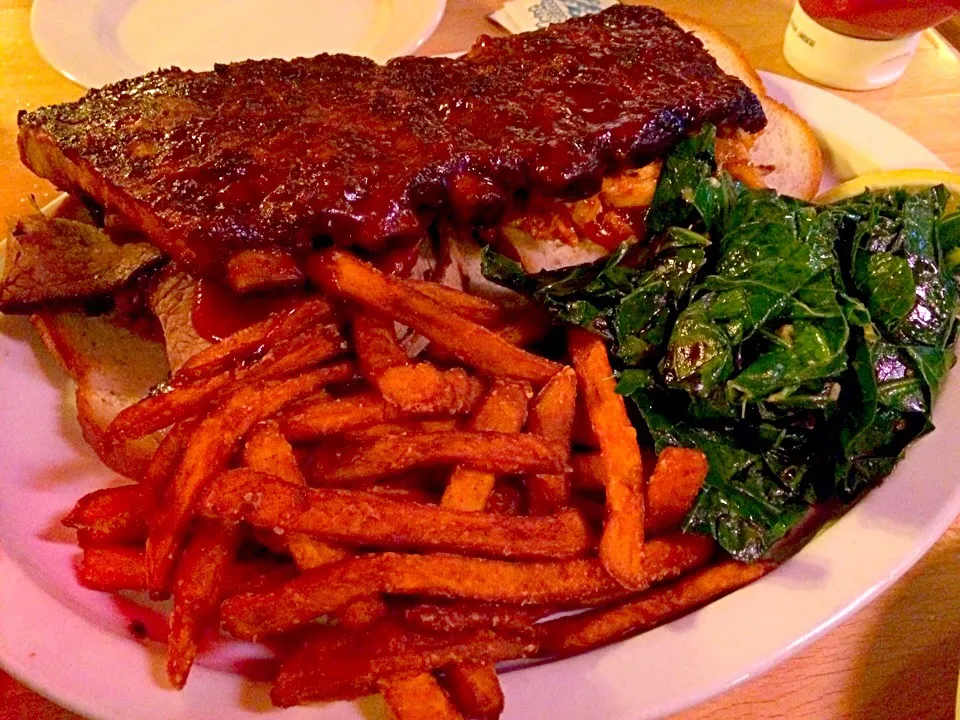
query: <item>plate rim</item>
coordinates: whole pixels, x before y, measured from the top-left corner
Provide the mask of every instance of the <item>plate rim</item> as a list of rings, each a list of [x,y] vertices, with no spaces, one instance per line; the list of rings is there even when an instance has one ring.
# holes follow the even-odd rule
[[[945,511],[934,531],[928,529],[924,541],[914,543],[895,566],[887,568],[886,576],[860,592],[827,618],[749,668],[715,677],[712,683],[705,684],[672,703],[662,704],[654,708],[656,715],[667,714],[695,705],[748,679],[758,676],[795,653],[861,608],[893,583],[932,546],[952,522],[956,512]],[[47,684],[39,685],[25,663],[12,661],[7,652],[7,645],[0,632],[0,664],[15,678],[61,705],[81,713],[104,718],[126,717],[130,715],[103,715],[98,708],[98,699],[71,695]],[[826,103],[840,103],[836,107],[853,106],[859,114],[869,115],[882,125],[892,129],[926,154],[929,164],[942,167],[947,166],[919,143],[889,123],[859,106],[814,86],[770,73],[762,73],[765,81],[777,91],[788,94],[793,93],[801,98],[812,93]],[[592,659],[592,664],[597,664],[604,651],[616,650],[620,653],[635,640],[627,640],[610,647],[582,656],[505,674],[505,685],[513,685],[521,675],[542,674],[542,668],[556,668],[566,663],[568,667]],[[768,577],[710,605],[694,614],[698,616],[720,612],[742,593],[756,592],[757,588],[782,574],[783,569],[789,567],[788,563]],[[198,666],[198,676],[188,689],[213,682],[221,685],[234,686],[242,681],[221,671]],[[10,558],[0,545],[0,576],[11,570],[22,575],[36,592],[46,594],[26,572]],[[631,708],[630,714],[622,717],[647,718],[655,716],[642,708]],[[96,631],[123,642],[127,641],[80,617]],[[132,648],[132,643],[127,642],[133,651],[141,656],[156,655],[144,651],[142,647]],[[681,619],[652,632],[658,633],[686,620]],[[958,494],[950,508],[960,509],[960,495]],[[297,711],[286,710],[286,717],[298,717]],[[316,708],[308,708],[312,717],[316,717]],[[69,611],[48,595],[50,601]],[[0,629],[7,622],[0,616]],[[831,531],[846,521],[845,516]],[[164,688],[156,688],[177,698]],[[510,692],[507,688],[509,714]],[[938,407],[942,413],[944,407],[942,402]]]
[[[69,2],[71,10],[75,12],[78,8],[93,15],[105,0],[32,0],[29,16],[29,28],[32,41],[43,61],[69,80],[85,88],[94,88],[150,72],[156,68],[142,68],[131,74],[123,73],[117,62],[110,59],[110,54],[102,50],[97,51],[103,58],[99,64],[108,63],[113,69],[111,73],[96,72],[89,63],[79,65],[69,60],[70,50],[65,54],[59,46],[73,46],[77,44],[79,34],[50,23],[58,5]],[[446,11],[447,0],[382,0],[391,6],[391,12],[403,12],[404,7],[415,7],[425,13],[430,13],[417,36],[398,46],[391,48],[391,54],[396,56],[413,54],[428,39],[434,34]],[[87,42],[92,43],[92,48],[98,47],[91,38],[95,33],[87,33]],[[426,1],[433,4],[424,11],[421,5]],[[119,76],[104,80],[106,74]],[[323,49],[317,49],[315,54],[323,53]]]

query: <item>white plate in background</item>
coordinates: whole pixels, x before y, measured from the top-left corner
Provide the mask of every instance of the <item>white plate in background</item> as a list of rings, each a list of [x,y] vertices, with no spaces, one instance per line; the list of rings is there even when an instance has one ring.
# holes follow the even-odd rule
[[[208,716],[224,720],[356,720],[370,716],[348,702],[279,711],[270,709],[266,684],[252,682],[225,670],[253,652],[250,645],[225,646],[200,661],[182,694],[166,688],[161,648],[147,649],[132,637],[128,625],[137,608],[77,585],[72,564],[78,550],[58,522],[80,496],[112,479],[80,439],[73,409],[63,406],[65,380],[37,351],[25,321],[7,317],[0,341],[0,664],[24,682],[71,709],[102,720],[185,720]],[[641,720],[661,717],[688,707],[770,668],[842,620],[887,587],[921,557],[960,512],[960,444],[949,440],[960,436],[960,381],[948,380],[934,415],[939,430],[917,442],[890,478],[778,570],[754,584],[662,628],[581,656],[503,674],[507,720],[584,720]],[[827,152],[829,182],[868,170],[907,167],[945,168],[943,164],[918,142],[861,108],[816,87],[764,73],[770,94],[797,110],[813,124]]]
[[[325,52],[341,52],[367,56],[379,61],[412,52],[434,31],[443,14],[447,0],[34,0],[31,12],[31,29],[35,43],[45,60],[71,80],[90,88],[171,66],[194,70],[210,70],[214,64],[250,59],[310,57]]]

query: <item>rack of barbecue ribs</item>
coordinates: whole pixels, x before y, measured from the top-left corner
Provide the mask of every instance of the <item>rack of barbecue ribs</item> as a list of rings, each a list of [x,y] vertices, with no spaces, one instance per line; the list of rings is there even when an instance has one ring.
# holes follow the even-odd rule
[[[601,13],[504,39],[483,37],[461,58],[401,57],[382,65],[351,55],[321,55],[310,59],[245,61],[198,73],[171,68],[90,91],[78,101],[21,113],[19,141],[23,161],[38,175],[108,211],[196,275],[221,275],[230,257],[244,249],[276,249],[294,253],[308,249],[317,238],[376,251],[396,239],[418,235],[440,215],[473,224],[495,223],[516,200],[537,193],[570,200],[596,193],[605,174],[643,165],[705,122],[755,132],[766,122],[758,100],[742,82],[722,72],[700,42],[655,8],[616,6]]]

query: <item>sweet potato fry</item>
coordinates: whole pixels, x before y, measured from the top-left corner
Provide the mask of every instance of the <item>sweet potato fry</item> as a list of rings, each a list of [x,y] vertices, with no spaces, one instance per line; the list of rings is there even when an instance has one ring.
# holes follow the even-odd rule
[[[90,589],[108,592],[116,592],[122,590],[142,591],[146,589],[147,581],[145,555],[143,551],[129,546],[93,546],[85,548],[78,570],[78,578],[81,584]]]
[[[597,559],[521,563],[444,554],[414,555],[386,553],[379,555],[364,555],[309,571],[272,592],[255,595],[237,595],[223,604],[222,617],[226,628],[237,637],[247,639],[282,632],[336,610],[357,599],[377,592],[439,598],[455,598],[516,604],[586,605],[604,603],[631,594],[609,576]],[[700,536],[677,534],[667,538],[651,541],[643,561],[643,587],[676,577],[708,561],[713,551],[713,541]]]
[[[353,554],[347,548],[302,534],[292,534],[286,540],[286,547],[298,568],[309,569],[341,560]]]
[[[422,673],[412,677],[397,677],[380,680],[379,688],[387,704],[398,720],[462,720],[463,717],[431,673]]]
[[[699,450],[687,448],[667,447],[661,452],[654,470],[647,485],[647,511],[646,528],[648,532],[655,533],[676,529],[692,506],[706,479],[708,468],[706,456]]]
[[[468,425],[472,430],[517,433],[522,429],[527,417],[528,402],[532,395],[532,390],[528,383],[495,380],[486,398]],[[486,506],[496,480],[495,474],[460,466],[453,470],[440,506],[468,511],[482,511]],[[471,680],[474,673],[479,679],[485,675],[479,667],[459,673],[460,689],[468,703],[471,699],[479,702],[483,700],[483,688],[471,688]],[[493,674],[493,684],[499,691],[499,684],[494,670],[491,666],[488,671]],[[454,666],[450,672],[458,670]]]
[[[644,512],[642,480],[642,462],[635,430],[629,420],[623,399],[615,390],[616,385],[604,342],[601,338],[579,328],[568,330],[569,348],[592,428],[598,439],[605,470],[606,517],[600,547],[600,556],[606,569],[626,587],[637,589],[643,584],[643,568]]]
[[[245,593],[260,593],[269,591],[277,588],[296,577],[300,573],[294,565],[287,563],[281,563],[271,560],[260,560],[252,561],[248,560],[243,562],[238,561],[230,565],[225,581],[224,592],[224,597]]]
[[[441,370],[427,361],[414,364],[388,368],[377,378],[376,385],[385,399],[407,413],[428,414],[458,414],[469,412],[483,393],[483,383],[460,368]]]
[[[486,374],[524,379],[538,384],[547,382],[560,368],[554,363],[524,351],[506,341],[494,332],[448,311],[445,307],[401,281],[385,275],[348,252],[332,249],[311,256],[308,261],[307,275],[330,295],[352,300],[376,312],[389,314],[453,355],[466,365]]]
[[[647,483],[647,498],[644,525],[646,533],[659,534],[676,529],[692,506],[705,478],[707,470],[706,459],[699,451],[679,448],[666,448],[659,461],[652,452],[642,448],[641,452],[644,456],[644,465],[655,465],[655,471]],[[578,488],[591,491],[604,489],[605,469],[601,452],[596,451],[573,453],[570,459],[571,481]],[[589,519],[594,514],[582,505],[577,505]]]
[[[309,645],[313,656],[333,659],[351,652],[352,648],[357,647],[370,628],[368,627],[356,629],[346,628],[338,624],[312,623],[276,639],[287,644],[285,659],[290,658]],[[390,618],[385,618],[375,624],[379,627],[396,625],[396,621]]]
[[[381,478],[411,470],[456,465],[464,465],[475,469],[501,474],[515,474],[529,472],[561,472],[564,466],[555,447],[530,434],[453,431],[413,436],[388,436],[371,442],[320,449],[311,456],[306,475],[312,484],[331,486],[353,486],[369,484]]]
[[[222,474],[214,481],[202,503],[201,512],[208,517],[230,521],[246,521],[257,527],[279,528],[288,533],[303,533],[327,540],[364,546],[443,550],[504,557],[531,558],[565,558],[577,556],[589,547],[591,540],[581,516],[575,510],[542,517],[509,517],[458,511],[400,501],[372,492],[331,489],[306,489],[254,471],[237,469]]]
[[[335,613],[337,618],[343,627],[350,629],[357,629],[365,627],[385,616],[388,612],[388,607],[382,598],[375,595],[358,599],[350,603]]]
[[[354,344],[361,372],[380,392],[385,400],[405,413],[432,414],[458,414],[470,411],[483,389],[482,384],[459,367],[443,371],[428,363],[412,364],[397,336],[393,320],[358,313],[353,325]]]
[[[403,612],[404,621],[419,629],[436,633],[447,633],[486,628],[513,630],[526,630],[539,620],[555,612],[551,606],[526,606],[508,605],[461,600],[456,602],[441,604],[424,602],[405,608]]]
[[[151,590],[159,594],[167,587],[172,569],[177,559],[182,540],[196,503],[207,484],[225,467],[241,438],[258,422],[273,415],[285,405],[317,389],[329,381],[332,372],[329,367],[284,380],[274,380],[245,384],[222,401],[199,425],[191,437],[178,470],[173,479],[166,501],[155,517],[147,539],[147,561]]]
[[[679,504],[669,511],[669,522],[661,519],[659,510],[653,505],[649,505],[645,514],[645,523],[644,528],[646,536],[660,536],[678,529],[683,519],[695,500],[695,495],[684,498],[688,504],[685,510],[679,512]],[[605,514],[605,508],[601,497],[597,497],[591,494],[577,493],[571,494],[571,507],[578,509],[592,527],[601,528]],[[667,502],[674,502],[671,498]]]
[[[468,424],[468,429],[483,432],[519,433],[527,419],[527,405],[532,392],[528,383],[497,380],[492,385],[486,397]],[[463,465],[454,469],[441,501],[443,507],[468,511],[478,511],[483,510],[494,487],[495,474]]]
[[[504,696],[493,664],[478,664],[462,665],[458,664],[445,667],[444,672],[446,685],[457,706],[466,718],[481,720],[495,720],[502,714],[504,707]]]
[[[555,444],[562,450],[564,463],[568,461],[573,421],[576,407],[577,379],[573,368],[565,367],[544,386],[532,405],[528,427],[529,432]],[[550,514],[566,507],[569,496],[569,485],[565,472],[553,474],[537,474],[526,477],[526,486],[529,498],[529,509],[532,514]]]
[[[548,440],[569,446],[577,395],[577,380],[575,371],[569,367],[564,367],[547,383],[537,396],[532,404],[529,421],[529,431]]]
[[[305,481],[300,469],[292,447],[280,431],[278,423],[271,418],[262,422],[254,428],[245,442],[243,454],[244,464],[252,469],[270,474],[292,483],[303,485]]]
[[[600,451],[573,452],[568,460],[571,469],[570,478],[571,484],[578,488],[588,490],[604,490],[606,483],[605,466],[603,457]]]
[[[179,562],[173,587],[173,606],[169,621],[167,668],[168,679],[175,688],[182,688],[198,653],[200,641],[210,625],[224,591],[228,569],[234,558],[239,534],[236,527],[229,528],[212,521],[200,521]]]
[[[304,485],[305,481],[301,472],[292,447],[279,431],[279,426],[275,420],[269,419],[258,424],[251,433],[244,446],[244,464],[254,470],[270,474],[293,484]],[[306,569],[342,559],[350,554],[346,549],[307,536],[294,534],[281,539],[299,568]]]
[[[281,288],[294,288],[303,284],[304,276],[302,270],[290,253],[277,249],[264,250],[256,249],[247,249],[235,253],[227,263],[227,281],[231,289],[238,294],[245,294]]]
[[[151,395],[121,411],[109,425],[108,434],[114,440],[141,437],[205,411],[219,396],[255,381],[274,378],[315,365],[344,353],[347,347],[334,326],[320,326],[285,346],[275,348],[258,362],[223,373],[178,386],[168,385],[164,391]],[[353,376],[353,366],[347,362],[328,367],[331,377],[326,384],[341,382]]]
[[[543,340],[547,335],[551,327],[551,319],[548,313],[537,306],[529,305],[519,309],[511,309],[509,319],[490,325],[489,329],[509,344],[521,348],[526,348]],[[450,352],[432,343],[426,347],[426,354],[445,363],[456,362],[457,358]]]
[[[533,394],[529,384],[521,381],[503,380],[494,380],[486,397],[468,424],[469,429],[477,431],[509,433],[518,433],[526,421],[529,401]]]
[[[522,348],[528,347],[541,341],[546,337],[551,325],[551,319],[548,313],[538,306],[528,306],[521,310],[512,312],[508,320],[491,328],[496,334],[509,344]]]
[[[451,431],[457,427],[457,421],[453,418],[438,420],[411,420],[388,423],[383,423],[358,430],[345,432],[342,436],[345,442],[369,442],[390,435],[416,435],[425,433]]]
[[[458,289],[433,282],[411,279],[406,280],[407,284],[417,291],[427,296],[450,311],[464,318],[486,327],[491,327],[498,324],[504,317],[505,311],[502,306],[490,300],[475,296]]]
[[[77,529],[81,546],[98,543],[126,544],[142,542],[146,537],[148,521],[154,504],[154,496],[150,490],[139,484],[132,484],[98,490],[90,493],[81,498],[70,513],[62,521],[63,525]]]
[[[333,310],[329,301],[321,298],[314,298],[305,301],[293,309],[273,314],[266,319],[238,331],[190,358],[174,376],[177,385],[221,372],[262,355],[280,340],[297,335],[309,327],[331,321],[333,317]]]
[[[390,368],[408,365],[410,361],[396,334],[395,325],[392,320],[371,314],[357,313],[352,322],[352,338],[361,376],[375,384],[383,373]]]
[[[255,377],[251,366],[200,380],[178,387],[167,386],[162,392],[151,395],[121,411],[108,428],[108,435],[116,442],[125,438],[142,437],[177,422],[191,418],[207,410],[219,397],[256,380],[272,377],[270,372],[259,373],[260,377]],[[327,366],[328,377],[324,385],[339,383],[351,379],[355,373],[352,363],[342,362]],[[328,346],[321,350],[331,350]]]
[[[158,498],[168,486],[181,461],[184,452],[191,436],[199,422],[198,418],[191,418],[174,424],[161,441],[154,454],[146,471],[141,478],[141,484],[150,489]]]
[[[279,428],[275,420],[266,420],[256,427],[245,445],[244,458],[245,464],[253,470],[267,473],[301,486],[305,484],[291,446],[279,432]],[[346,548],[301,534],[290,534],[279,538],[299,569],[304,570],[339,561],[353,554]],[[385,604],[380,598],[372,597],[359,600],[344,608],[339,618],[346,627],[360,627],[376,620],[386,612]]]
[[[221,391],[234,381],[234,374],[227,372],[219,375],[203,378],[176,388],[168,385],[160,388],[159,392],[149,395],[142,400],[123,409],[114,419],[108,428],[108,436],[117,439],[142,437],[175,423],[191,418],[206,409],[216,396]]]
[[[349,699],[375,691],[379,680],[396,676],[423,673],[449,664],[466,662],[487,663],[531,656],[537,651],[536,644],[524,639],[488,630],[454,634],[443,637],[419,633],[387,621],[376,624],[360,634],[353,643],[337,647],[322,637],[312,642],[308,641],[301,650],[283,664],[271,694],[274,704],[285,707],[316,700]]]
[[[570,655],[586,651],[652,628],[665,623],[702,606],[757,579],[774,568],[768,563],[743,564],[733,561],[726,561],[684,577],[669,585],[653,589],[616,607],[593,610],[547,622],[542,625],[541,655]]]
[[[314,440],[322,437],[365,428],[384,423],[399,420],[403,417],[402,411],[382,398],[378,392],[364,391],[353,395],[334,398],[327,397],[311,398],[289,408],[281,414],[279,420],[282,434],[294,442]]]
[[[493,473],[476,470],[460,466],[451,473],[451,477],[441,501],[441,506],[459,510],[477,512],[485,508],[493,491],[496,477]]]
[[[255,380],[280,377],[305,370],[340,356],[348,350],[348,345],[335,325],[319,325],[307,329],[296,336],[278,343],[257,362],[240,368],[237,372],[237,380],[244,382]]]

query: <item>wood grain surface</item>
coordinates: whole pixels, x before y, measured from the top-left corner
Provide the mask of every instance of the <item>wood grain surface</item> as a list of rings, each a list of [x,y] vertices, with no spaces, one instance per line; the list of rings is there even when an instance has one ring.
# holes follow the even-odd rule
[[[738,720],[746,718],[889,720],[945,720],[953,716],[960,648],[960,520],[956,522],[918,564],[875,601],[789,660],[766,673],[700,706],[675,716],[673,720]],[[55,190],[20,166],[16,150],[16,112],[45,104],[76,99],[83,90],[58,74],[41,59],[29,38],[29,0],[0,0],[0,216],[8,218],[27,211],[31,194],[41,205],[55,195]],[[960,55],[936,33],[924,33],[918,54],[902,79],[892,87],[868,93],[837,92],[914,136],[955,170],[960,170]],[[790,8],[788,0],[693,0],[650,3],[699,16],[716,25],[741,44],[756,67],[798,78],[781,57],[782,38]],[[437,32],[419,50],[424,54],[465,50],[477,35],[502,32],[485,17],[500,4],[494,0],[448,0],[447,12]],[[52,704],[0,671],[0,720],[75,720],[77,716]]]

